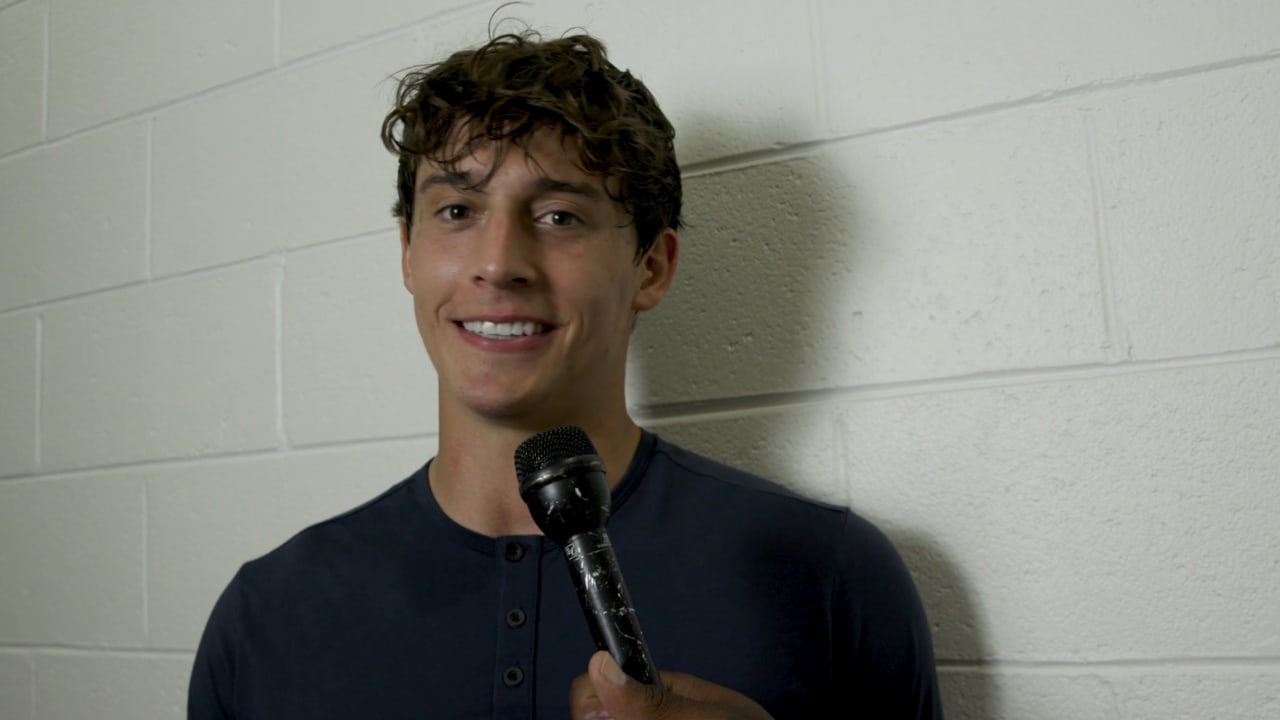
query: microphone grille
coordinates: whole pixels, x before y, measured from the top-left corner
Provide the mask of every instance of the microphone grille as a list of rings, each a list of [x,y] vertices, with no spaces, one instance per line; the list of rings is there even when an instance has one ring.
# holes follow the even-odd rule
[[[534,473],[557,462],[582,455],[596,455],[597,451],[584,431],[576,426],[562,426],[546,430],[528,438],[515,451],[515,462],[517,477],[522,484]]]

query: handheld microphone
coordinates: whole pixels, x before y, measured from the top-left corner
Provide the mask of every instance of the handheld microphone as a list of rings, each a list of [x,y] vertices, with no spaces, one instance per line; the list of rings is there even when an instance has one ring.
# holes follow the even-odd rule
[[[639,623],[605,527],[610,513],[610,495],[603,462],[583,430],[566,425],[531,436],[516,449],[515,461],[520,493],[534,520],[545,536],[562,546],[584,615],[598,649],[607,650],[626,674],[645,684],[657,684],[659,676],[643,637]]]

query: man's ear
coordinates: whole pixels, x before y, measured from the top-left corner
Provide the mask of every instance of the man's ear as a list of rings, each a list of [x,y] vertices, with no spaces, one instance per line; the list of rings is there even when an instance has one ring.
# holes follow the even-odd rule
[[[646,311],[658,305],[665,295],[672,283],[678,262],[679,250],[679,239],[676,231],[670,228],[664,228],[658,235],[653,245],[639,263],[638,270],[641,275],[639,287],[633,301],[632,308],[637,311]]]
[[[405,217],[400,217],[399,221],[400,239],[403,283],[406,290],[413,294],[410,256],[409,225]]]

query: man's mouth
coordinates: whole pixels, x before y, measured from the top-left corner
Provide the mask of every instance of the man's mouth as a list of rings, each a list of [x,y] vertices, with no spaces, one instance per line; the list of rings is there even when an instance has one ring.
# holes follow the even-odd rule
[[[540,323],[529,321],[513,322],[465,321],[460,324],[466,331],[482,337],[497,339],[528,336],[539,334],[548,331],[549,327]]]

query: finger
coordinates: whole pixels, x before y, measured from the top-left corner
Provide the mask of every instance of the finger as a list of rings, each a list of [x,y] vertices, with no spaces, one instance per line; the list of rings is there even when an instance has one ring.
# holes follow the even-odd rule
[[[606,717],[595,689],[588,674],[583,674],[576,677],[571,683],[569,700],[570,716],[573,720],[593,720]]]
[[[623,720],[638,720],[668,716],[674,709],[671,705],[678,700],[664,692],[660,685],[646,685],[626,675],[607,651],[598,651],[589,659],[588,674],[598,706],[607,716]]]
[[[770,715],[757,703],[748,697],[730,689],[684,673],[663,671],[661,675],[663,687],[663,701],[657,705],[663,717],[676,717],[679,712],[696,712],[700,718],[735,718],[755,720],[770,720]]]

